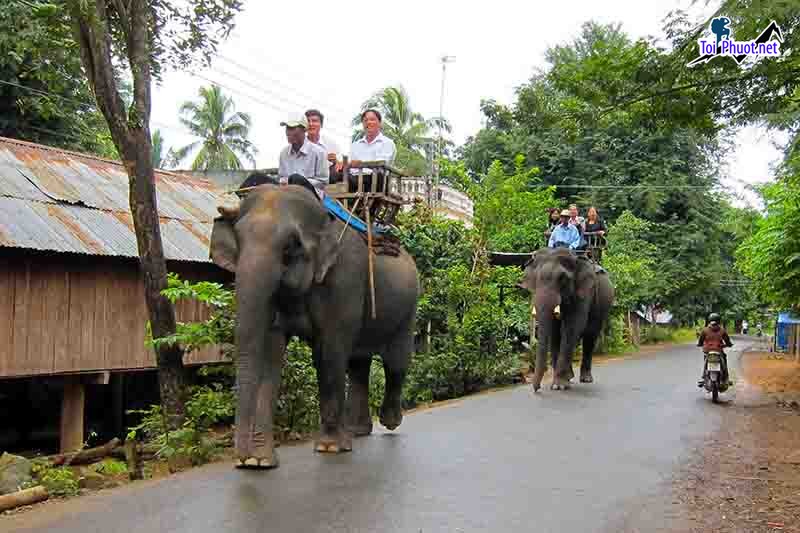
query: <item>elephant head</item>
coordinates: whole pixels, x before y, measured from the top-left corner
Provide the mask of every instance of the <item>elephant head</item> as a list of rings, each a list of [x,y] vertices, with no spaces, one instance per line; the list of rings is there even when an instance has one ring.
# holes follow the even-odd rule
[[[279,187],[272,185],[264,185],[255,189],[235,208],[219,208],[220,216],[214,221],[209,252],[214,263],[236,274],[237,320],[236,335],[238,352],[237,367],[238,403],[236,429],[236,448],[241,460],[256,458],[259,466],[276,466],[272,443],[273,399],[278,389],[287,334],[292,334],[276,318],[278,314],[291,313],[289,307],[297,305],[315,284],[324,284],[327,275],[338,259],[338,235],[334,221],[311,193],[298,186]]]
[[[562,330],[571,331],[574,324],[569,323],[567,328],[562,328],[561,323],[569,321],[582,312],[578,308],[588,307],[591,302],[594,283],[594,277],[591,265],[564,248],[549,249],[545,248],[536,252],[526,266],[523,279],[519,285],[533,294],[532,304],[535,308],[538,328],[537,351],[534,378],[534,388],[538,389],[547,366],[546,362],[548,351],[552,350],[557,380],[568,382],[571,371],[571,359],[577,339],[568,334],[561,335]],[[560,318],[554,317],[557,307],[560,311]]]

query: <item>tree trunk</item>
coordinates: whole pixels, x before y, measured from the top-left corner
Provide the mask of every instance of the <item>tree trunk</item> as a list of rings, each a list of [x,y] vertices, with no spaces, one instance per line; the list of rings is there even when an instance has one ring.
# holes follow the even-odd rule
[[[174,306],[160,292],[167,287],[167,271],[160,231],[149,125],[151,102],[150,39],[149,30],[150,4],[145,0],[135,0],[117,6],[118,23],[124,35],[125,51],[133,79],[133,104],[127,109],[118,89],[115,68],[112,58],[111,39],[112,34],[105,0],[86,1],[70,0],[68,6],[85,71],[99,107],[107,122],[115,145],[121,157],[130,181],[130,205],[137,242],[145,295],[153,339],[173,335],[176,329]],[[182,362],[183,349],[179,346],[162,346],[156,350],[161,400],[169,427],[174,428],[181,424],[185,411],[183,394],[187,378]]]
[[[152,164],[149,131],[139,128],[129,132],[130,140],[120,149],[130,180],[130,202],[139,253],[141,273],[143,277],[145,296],[153,338],[170,337],[176,330],[176,319],[173,304],[160,292],[167,288],[167,271],[162,242],[158,215],[154,171]],[[162,345],[156,351],[161,402],[170,428],[179,427],[184,415],[184,393],[188,379],[182,363],[183,349],[178,345]]]
[[[71,453],[60,454],[51,458],[51,462],[54,466],[87,464],[104,458],[111,455],[112,451],[120,445],[120,440],[114,437],[111,441],[101,446],[86,449]]]
[[[0,514],[1,512],[25,505],[30,505],[48,499],[49,495],[45,487],[41,486],[36,486],[31,488],[8,494],[0,496]]]

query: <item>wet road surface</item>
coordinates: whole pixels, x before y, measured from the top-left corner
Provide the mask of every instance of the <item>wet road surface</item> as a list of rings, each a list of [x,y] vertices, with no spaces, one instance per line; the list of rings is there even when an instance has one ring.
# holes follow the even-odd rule
[[[682,530],[671,513],[670,478],[698,443],[719,424],[719,409],[695,384],[702,364],[699,350],[689,344],[650,354],[595,365],[595,385],[578,385],[566,393],[546,390],[534,396],[529,385],[476,396],[408,416],[394,434],[379,430],[372,436],[355,440],[353,453],[336,456],[314,455],[310,444],[280,448],[282,465],[278,470],[259,472],[234,470],[229,463],[213,464],[161,480],[148,481],[0,519],[0,530],[70,533],[351,532],[528,532],[655,531]]]

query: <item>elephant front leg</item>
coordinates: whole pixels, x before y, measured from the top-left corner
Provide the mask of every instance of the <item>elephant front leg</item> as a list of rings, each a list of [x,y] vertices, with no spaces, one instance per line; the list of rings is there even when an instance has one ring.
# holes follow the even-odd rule
[[[350,387],[348,400],[347,429],[356,436],[365,436],[371,434],[373,427],[369,404],[369,381],[371,364],[372,360],[371,356],[356,356],[348,363],[348,372],[350,379]]]
[[[580,383],[593,383],[592,366],[592,360],[593,354],[598,334],[595,332],[588,332],[584,334],[583,341],[583,347],[580,377]]]
[[[243,411],[236,428],[236,449],[239,462],[237,466],[244,468],[275,468],[280,464],[274,444],[273,425],[274,403],[278,393],[285,350],[285,339],[282,334],[268,334],[266,356],[264,361],[250,361],[254,367],[247,369],[239,369],[241,373],[255,374],[256,378],[252,384],[244,375],[239,382],[239,407]]]
[[[575,349],[576,342],[574,338],[574,331],[568,327],[564,327],[562,332],[561,345],[558,354],[557,364],[554,370],[553,385],[550,387],[554,390],[565,390],[569,389],[571,385],[571,381],[574,377],[574,372],[572,366],[572,359]]]
[[[320,434],[315,444],[315,451],[323,453],[338,453],[352,450],[352,436],[344,429],[345,372],[346,358],[342,353],[335,354],[328,352],[321,355],[318,359],[318,377],[321,420]]]

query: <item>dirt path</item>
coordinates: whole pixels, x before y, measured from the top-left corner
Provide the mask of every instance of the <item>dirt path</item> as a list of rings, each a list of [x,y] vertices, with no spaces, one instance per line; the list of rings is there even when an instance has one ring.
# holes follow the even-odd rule
[[[736,394],[732,402],[722,406],[722,430],[706,441],[684,473],[674,486],[675,497],[685,508],[692,532],[732,532],[753,533],[783,531],[800,532],[800,403],[800,365],[766,352],[747,352],[742,357]]]

